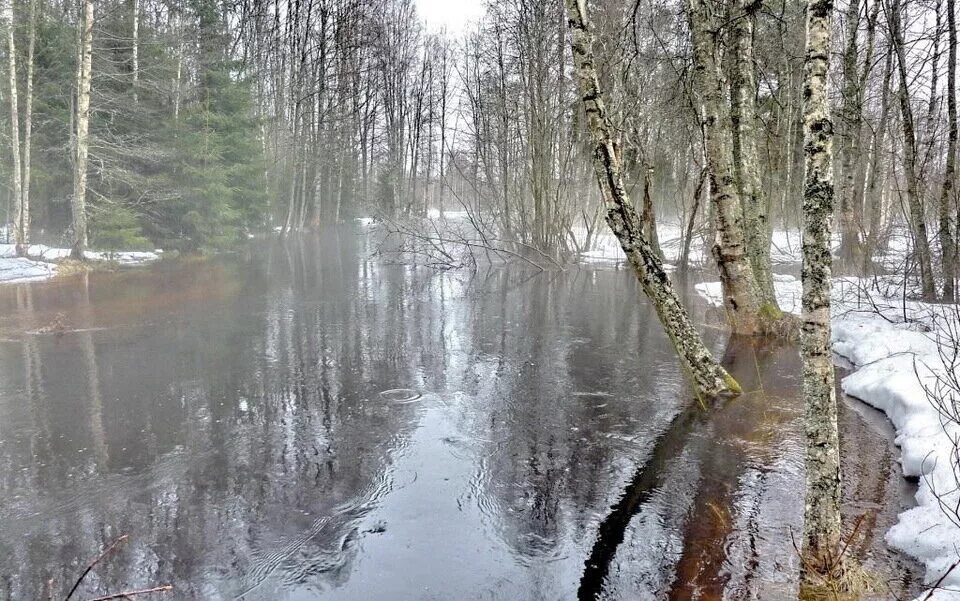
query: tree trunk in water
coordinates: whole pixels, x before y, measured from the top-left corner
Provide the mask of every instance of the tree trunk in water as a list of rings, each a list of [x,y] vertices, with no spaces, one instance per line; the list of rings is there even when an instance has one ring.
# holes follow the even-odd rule
[[[807,6],[807,41],[803,95],[804,100],[805,176],[804,188],[803,281],[801,351],[803,362],[803,385],[806,408],[805,422],[806,440],[806,493],[803,553],[803,579],[805,584],[817,584],[823,578],[836,579],[840,560],[838,556],[841,534],[839,444],[834,372],[830,342],[830,318],[832,258],[831,253],[831,223],[834,197],[832,154],[833,127],[829,113],[828,86],[831,23],[833,8],[833,0],[811,0]]]
[[[727,392],[740,393],[740,386],[714,359],[703,344],[673,288],[660,260],[654,252],[644,234],[641,220],[630,201],[624,185],[621,159],[614,145],[614,128],[607,114],[594,64],[593,43],[584,0],[565,0],[575,71],[579,83],[582,100],[594,146],[594,166],[606,211],[606,221],[619,241],[646,294],[654,306],[698,395],[708,397]]]
[[[14,225],[16,250],[17,256],[25,256],[27,248],[27,225],[30,216],[24,213],[22,190],[21,152],[19,130],[19,114],[16,69],[16,55],[13,8],[13,0],[7,0],[3,6],[3,17],[6,27],[8,55],[9,98],[11,121],[11,154],[12,158],[11,191],[15,206]]]
[[[753,41],[754,12],[760,7],[760,3],[749,0],[738,0],[735,6],[737,12],[733,19],[734,54],[732,58],[731,91],[731,128],[733,140],[734,170],[738,183],[738,190],[741,194],[746,248],[753,271],[760,302],[771,309],[774,314],[779,313],[773,282],[770,253],[771,235],[767,211],[767,202],[762,189],[758,152],[757,135],[756,103],[755,98],[757,87],[754,72]]]
[[[92,43],[94,19],[93,0],[85,0],[83,7],[83,19],[78,25],[81,29],[80,58],[76,113],[76,139],[74,179],[74,191],[71,205],[74,239],[71,256],[76,259],[84,260],[84,254],[87,244],[87,233],[85,201],[87,185],[88,136],[89,122],[92,57]]]
[[[954,226],[952,222],[955,211],[953,207],[955,176],[955,167],[958,133],[956,95],[957,34],[955,16],[955,0],[947,0],[948,48],[948,76],[947,93],[948,115],[948,145],[943,183],[939,207],[939,235],[941,246],[944,283],[943,301],[949,303],[955,301],[956,257],[956,249],[954,241]]]
[[[702,113],[705,151],[708,169],[716,236],[712,251],[719,269],[728,321],[735,332],[750,335],[761,332],[759,295],[753,270],[747,255],[744,235],[742,206],[732,162],[732,155],[723,108],[723,87],[716,57],[718,28],[710,13],[711,5],[705,0],[690,0],[689,12],[694,56],[694,86],[698,94]]]

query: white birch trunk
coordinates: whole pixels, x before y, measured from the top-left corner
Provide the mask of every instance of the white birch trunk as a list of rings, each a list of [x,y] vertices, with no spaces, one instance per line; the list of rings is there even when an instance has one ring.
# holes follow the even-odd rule
[[[830,335],[830,307],[832,264],[831,245],[831,225],[834,197],[832,143],[833,127],[829,110],[828,87],[833,0],[810,0],[807,6],[807,40],[803,94],[805,154],[802,323],[801,348],[805,405],[806,457],[806,493],[803,552],[804,582],[816,584],[820,578],[837,579],[840,575],[839,545],[841,534],[841,492],[836,394]]]
[[[29,220],[29,216],[24,212],[22,192],[22,180],[20,134],[15,39],[13,5],[13,0],[6,0],[3,4],[3,18],[7,34],[9,99],[11,122],[11,154],[12,158],[11,191],[15,206],[14,224],[16,251],[18,256],[25,256],[27,247],[27,229],[25,225]]]
[[[23,151],[22,168],[22,204],[23,244],[28,246],[30,242],[30,197],[32,154],[32,128],[33,106],[34,65],[37,19],[37,0],[30,0],[29,29],[25,102]]]
[[[711,13],[717,6],[705,0],[689,0],[689,13],[694,60],[693,79],[699,100],[702,115],[705,152],[708,168],[716,237],[712,250],[720,273],[725,307],[729,323],[735,332],[750,335],[760,333],[763,329],[759,291],[752,266],[748,256],[743,226],[744,216],[733,163],[732,142],[729,135],[729,115],[724,106],[724,87],[721,76],[718,38],[719,22]]]
[[[134,102],[138,102],[139,66],[139,24],[140,0],[132,0],[132,54],[131,58],[132,62],[132,85]]]
[[[79,66],[77,87],[75,152],[74,189],[71,206],[74,241],[72,247],[72,258],[83,260],[87,243],[87,230],[85,201],[87,186],[87,176],[88,144],[92,58],[92,44],[94,20],[93,0],[84,0],[82,18],[78,25],[81,29],[81,38],[79,48]]]
[[[594,63],[593,40],[584,0],[565,0],[576,76],[580,86],[581,98],[594,146],[594,166],[606,212],[607,223],[619,241],[646,294],[654,306],[698,395],[710,397],[726,392],[740,393],[740,386],[714,359],[703,344],[672,286],[659,258],[653,250],[643,231],[643,223],[630,200],[624,185],[622,162],[614,142],[614,128],[607,113]]]

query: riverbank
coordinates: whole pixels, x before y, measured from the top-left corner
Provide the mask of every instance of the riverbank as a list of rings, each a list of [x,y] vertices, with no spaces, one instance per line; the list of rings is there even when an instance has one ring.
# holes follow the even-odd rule
[[[0,283],[19,283],[41,281],[53,278],[60,273],[63,262],[69,260],[71,249],[57,248],[42,245],[29,245],[27,257],[17,257],[15,244],[0,244]],[[87,251],[85,256],[92,261],[117,264],[123,266],[132,266],[146,264],[160,259],[161,252],[125,251]]]
[[[927,585],[939,582],[938,589],[932,596],[921,595],[920,599],[960,600],[960,529],[955,522],[960,504],[960,472],[956,463],[957,443],[960,439],[960,425],[944,419],[927,394],[957,366],[948,359],[954,356],[960,317],[955,308],[891,298],[875,282],[850,278],[835,278],[834,283],[832,327],[833,351],[852,365],[854,371],[842,379],[842,390],[847,394],[883,411],[894,426],[904,476],[918,479],[917,506],[900,514],[898,521],[885,535],[888,544],[914,558],[925,566]],[[801,281],[791,276],[778,276],[775,286],[782,310],[800,313]],[[714,306],[721,305],[720,282],[697,284],[697,291]],[[956,391],[946,392],[947,403],[959,401]]]

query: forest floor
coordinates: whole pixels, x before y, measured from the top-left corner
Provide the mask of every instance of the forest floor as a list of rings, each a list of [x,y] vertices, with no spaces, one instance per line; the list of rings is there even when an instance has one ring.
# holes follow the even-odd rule
[[[938,590],[929,598],[926,592],[920,599],[960,600],[960,465],[960,402],[959,377],[960,310],[954,305],[940,305],[909,301],[898,295],[894,279],[834,278],[832,336],[834,353],[851,363],[853,370],[841,381],[842,391],[884,412],[894,426],[904,476],[918,479],[917,506],[900,514],[898,521],[886,534],[886,543],[921,562],[925,567],[927,584],[939,582]],[[782,310],[799,313],[802,288],[800,280],[791,276],[778,276],[775,285]],[[697,291],[716,307],[721,303],[720,282],[697,284]]]
[[[42,245],[30,245],[27,257],[17,257],[14,244],[0,244],[0,283],[17,283],[46,280],[56,276],[61,270],[61,263],[69,259],[71,249],[57,248]],[[160,252],[126,251],[86,251],[87,259],[98,262],[107,262],[124,266],[141,265],[160,259]]]

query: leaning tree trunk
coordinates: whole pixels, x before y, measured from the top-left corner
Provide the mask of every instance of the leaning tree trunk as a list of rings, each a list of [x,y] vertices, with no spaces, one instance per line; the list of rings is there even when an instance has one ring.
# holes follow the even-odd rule
[[[743,229],[743,213],[733,165],[733,158],[724,105],[724,89],[717,59],[718,26],[710,11],[712,4],[704,0],[690,0],[689,8],[694,60],[694,85],[698,93],[703,120],[704,143],[708,169],[716,235],[712,250],[720,273],[725,307],[729,323],[735,332],[752,335],[762,331],[761,305],[753,269],[748,257]]]
[[[29,216],[25,214],[23,205],[22,190],[21,152],[19,131],[20,125],[16,68],[16,55],[13,4],[13,0],[7,0],[3,6],[3,16],[6,28],[8,56],[9,98],[11,122],[11,134],[10,138],[12,163],[11,184],[11,194],[15,204],[15,211],[14,224],[16,251],[18,256],[25,256],[27,249],[27,228],[25,224],[29,222]]]
[[[805,422],[806,440],[806,493],[803,556],[804,583],[816,585],[824,579],[833,580],[839,576],[840,560],[838,553],[841,534],[839,446],[834,370],[830,340],[831,335],[830,318],[832,257],[831,252],[831,224],[834,198],[832,152],[833,130],[829,109],[828,78],[833,0],[811,0],[807,7],[807,34],[803,96],[804,101],[805,175],[803,205],[804,221],[802,278],[803,282],[801,351],[803,362],[803,385],[806,408]]]
[[[82,22],[77,25],[81,26],[80,65],[78,72],[76,116],[76,128],[74,182],[74,189],[71,207],[74,239],[71,256],[82,261],[87,244],[87,233],[85,199],[87,187],[87,170],[92,54],[92,44],[94,17],[93,0],[84,0]]]
[[[955,168],[958,134],[956,92],[957,35],[955,15],[955,0],[947,0],[948,48],[948,73],[947,96],[949,129],[948,144],[944,177],[939,206],[939,235],[941,247],[944,284],[943,301],[949,303],[955,301],[956,257],[956,249],[954,241],[954,226],[952,222],[954,214],[953,202],[954,198],[953,191],[955,180]]]
[[[642,222],[630,200],[624,185],[622,161],[614,143],[614,129],[602,97],[594,59],[592,34],[586,12],[585,0],[565,0],[575,71],[579,84],[583,105],[594,146],[594,166],[606,211],[607,223],[619,241],[646,294],[656,309],[658,316],[699,396],[713,396],[726,392],[740,393],[740,386],[714,359],[704,345],[675,292],[659,258],[644,235]]]

